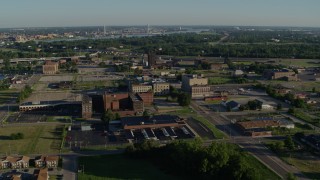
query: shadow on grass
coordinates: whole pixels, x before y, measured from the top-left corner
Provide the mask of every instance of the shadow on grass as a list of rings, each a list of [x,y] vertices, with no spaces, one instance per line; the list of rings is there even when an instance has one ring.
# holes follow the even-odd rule
[[[13,140],[9,137],[11,136],[0,136],[0,140]]]
[[[302,172],[303,174],[309,178],[314,179],[320,179],[320,173],[310,172]]]

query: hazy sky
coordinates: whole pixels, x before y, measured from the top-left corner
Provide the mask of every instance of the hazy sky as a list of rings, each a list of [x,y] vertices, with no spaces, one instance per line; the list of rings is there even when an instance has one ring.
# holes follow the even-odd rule
[[[309,26],[320,27],[320,0],[1,0],[0,5],[0,28],[11,27],[37,27],[60,26],[79,26],[104,25],[144,25],[148,24],[153,25],[265,25],[288,26]]]

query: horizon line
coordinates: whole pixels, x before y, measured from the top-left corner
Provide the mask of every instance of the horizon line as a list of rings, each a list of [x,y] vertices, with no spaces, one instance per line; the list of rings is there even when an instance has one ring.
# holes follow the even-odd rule
[[[146,25],[153,26],[165,26],[169,27],[190,26],[199,26],[223,27],[269,27],[288,28],[320,28],[320,26],[306,26],[288,25],[210,25],[206,24],[200,25],[191,25],[193,24],[185,25],[161,25],[153,24],[155,25],[149,24],[143,24],[129,25],[131,24],[123,25],[105,25],[101,24],[103,25],[87,25],[61,26],[34,26],[26,27],[28,26],[6,27],[0,27],[0,29],[20,29],[39,28],[72,28],[91,27],[101,27],[105,26],[114,27],[126,27],[144,26],[148,26]]]

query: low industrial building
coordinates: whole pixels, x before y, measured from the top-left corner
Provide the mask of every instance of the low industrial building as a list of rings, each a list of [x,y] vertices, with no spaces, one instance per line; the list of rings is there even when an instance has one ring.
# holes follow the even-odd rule
[[[168,83],[154,83],[153,86],[154,95],[159,96],[166,95],[170,93],[170,84]]]
[[[152,85],[138,84],[131,84],[130,87],[130,92],[136,93],[145,92],[152,92]]]
[[[192,98],[202,98],[210,96],[214,95],[213,94],[213,90],[212,86],[209,86],[208,83],[208,78],[206,78],[201,75],[192,75],[188,74],[182,76],[182,87],[181,87],[183,91],[191,95]]]
[[[263,77],[270,80],[279,80],[294,81],[298,81],[298,75],[293,71],[287,69],[283,69],[281,70],[265,70],[263,74]]]
[[[261,104],[261,110],[271,110],[275,109],[276,105],[277,106],[274,102],[270,102],[263,99],[259,99],[261,98],[255,100],[257,101],[257,102]]]
[[[187,125],[183,119],[177,116],[171,115],[159,115],[155,116],[145,116],[125,117],[121,118],[121,125],[125,132],[126,137],[129,142],[137,141],[141,141],[145,139],[164,140],[170,140],[178,138],[178,139],[193,138],[196,136],[192,129]]]
[[[263,119],[265,120],[256,120],[250,121],[238,122],[236,123],[237,125],[245,135],[251,136],[254,137],[268,136],[272,136],[272,131],[267,129],[269,127],[275,128],[276,127],[282,127],[290,129],[295,127],[293,123],[289,121],[283,120]]]
[[[52,75],[52,74],[56,74],[58,72],[59,68],[59,63],[57,62],[50,61],[46,61],[44,65],[43,66],[43,74]]]

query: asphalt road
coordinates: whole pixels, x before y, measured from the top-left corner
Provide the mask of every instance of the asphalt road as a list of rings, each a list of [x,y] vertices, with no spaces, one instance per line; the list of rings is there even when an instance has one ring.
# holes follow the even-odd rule
[[[285,179],[288,173],[292,173],[300,179],[308,179],[296,168],[285,163],[266,147],[260,142],[265,140],[263,139],[258,139],[246,136],[241,135],[231,122],[231,121],[224,116],[221,116],[219,113],[213,112],[208,109],[204,107],[200,106],[199,102],[192,101],[191,106],[194,111],[208,119],[212,123],[218,128],[223,131],[226,135],[230,137],[230,141],[238,145],[242,148],[250,153],[254,156],[261,162],[277,174],[282,178]]]

